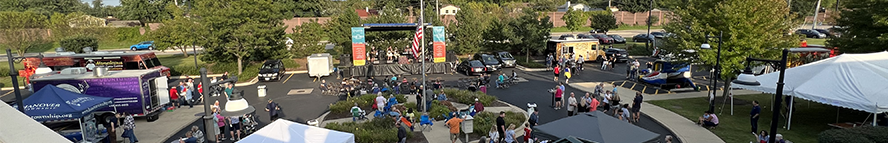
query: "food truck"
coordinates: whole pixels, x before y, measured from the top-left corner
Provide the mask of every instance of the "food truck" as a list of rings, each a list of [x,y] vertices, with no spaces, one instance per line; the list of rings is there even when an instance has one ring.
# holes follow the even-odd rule
[[[598,39],[580,39],[562,40],[558,40],[552,39],[547,42],[547,46],[546,53],[555,53],[554,57],[559,58],[569,56],[572,52],[576,55],[572,58],[579,58],[581,54],[583,57],[582,61],[595,61],[607,56],[606,55],[604,50],[605,48],[600,46]]]
[[[126,112],[138,117],[148,117],[149,121],[156,120],[159,115],[162,111],[161,108],[170,102],[167,83],[167,77],[163,75],[162,69],[126,70],[108,70],[108,68],[97,68],[91,72],[87,72],[86,68],[82,67],[64,69],[58,73],[54,73],[43,75],[34,75],[30,81],[35,91],[38,91],[48,85],[51,85],[77,93],[102,97],[113,97],[113,104],[108,107],[96,110],[97,118],[103,119],[107,116],[112,116],[117,112]]]

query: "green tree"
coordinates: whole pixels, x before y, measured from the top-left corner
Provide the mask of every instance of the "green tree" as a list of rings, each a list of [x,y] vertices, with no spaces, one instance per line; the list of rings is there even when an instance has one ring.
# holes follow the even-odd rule
[[[834,47],[839,47],[842,52],[851,53],[862,53],[877,52],[886,50],[886,45],[888,45],[888,9],[883,8],[888,6],[888,1],[884,0],[858,0],[854,1],[842,2],[841,6],[845,8],[841,11],[840,18],[836,19],[837,26],[842,27],[839,32],[844,34],[838,38],[827,39],[827,45]]]
[[[205,42],[201,44],[209,55],[213,55],[213,57],[205,56],[204,59],[219,62],[226,62],[221,60],[236,60],[238,65],[238,74],[243,74],[244,60],[259,60],[269,58],[275,55],[280,56],[284,50],[283,41],[285,33],[285,29],[281,20],[292,17],[285,14],[286,10],[279,5],[277,5],[271,0],[220,0],[218,1],[197,1],[195,5],[196,15],[200,15],[203,18],[200,22],[208,33],[205,34]],[[229,58],[221,57],[226,55],[234,56]]]
[[[78,35],[74,36],[68,37],[67,38],[60,41],[59,44],[62,47],[67,51],[70,51],[78,53],[84,53],[83,48],[87,47],[91,47],[93,51],[94,49],[95,51],[98,46],[98,39],[94,37],[90,36],[82,35]]]
[[[486,51],[510,51],[516,49],[511,49],[517,41],[513,41],[510,39],[518,39],[515,34],[518,34],[512,31],[516,30],[510,25],[514,19],[510,17],[502,17],[497,20],[493,20],[489,28],[486,29],[482,34],[484,39],[482,45]]]
[[[329,0],[296,0],[293,6],[292,12],[298,17],[319,17],[328,15],[325,11],[326,8],[329,8]]]
[[[585,25],[586,21],[588,18],[586,17],[584,12],[580,11],[576,11],[571,8],[568,9],[568,10],[561,19],[566,22],[565,23],[565,27],[571,31],[572,32],[574,32],[584,25]]]
[[[604,13],[591,13],[589,17],[590,17],[591,24],[590,22],[590,28],[599,30],[603,30],[606,34],[609,30],[618,28],[615,17],[610,12],[606,11],[602,12]]]
[[[11,49],[21,56],[30,49],[31,49],[48,42],[45,29],[42,29],[47,19],[45,16],[32,12],[19,12],[5,11],[0,13],[0,19],[4,19],[4,22],[0,22],[0,45],[7,49]]]
[[[455,27],[452,23],[450,27],[454,27],[455,29],[451,30],[454,36],[452,41],[456,44],[454,47],[457,52],[461,54],[466,54],[479,52],[481,50],[480,45],[482,38],[482,34],[484,31],[484,27],[480,26],[482,21],[479,21],[481,15],[476,15],[479,11],[469,6],[462,8],[456,15],[456,19],[458,22]]]
[[[515,37],[509,40],[517,47],[522,47],[526,55],[527,62],[529,62],[529,55],[534,52],[539,53],[546,49],[546,42],[550,37],[549,32],[553,26],[550,20],[550,17],[544,14],[538,12],[533,9],[525,9],[520,17],[515,19],[510,25],[514,28]]]
[[[676,35],[665,38],[665,47],[661,47],[667,52],[679,53],[685,50],[695,50],[699,52],[681,54],[675,59],[689,59],[685,62],[700,63],[714,67],[717,60],[721,60],[719,69],[722,71],[720,77],[725,80],[724,88],[730,88],[730,80],[740,73],[734,72],[745,68],[745,58],[750,57],[776,59],[780,54],[781,48],[793,47],[798,45],[797,37],[785,34],[787,30],[797,26],[797,22],[788,22],[784,17],[788,16],[788,9],[784,7],[776,7],[772,5],[786,4],[785,0],[743,0],[739,1],[727,0],[717,0],[715,1],[697,1],[680,6],[671,7],[673,14],[669,23],[663,28],[667,31]],[[717,35],[720,30],[724,32],[720,59],[716,59],[716,50],[703,50],[699,48],[702,43],[707,41],[706,34]],[[710,42],[718,42],[713,38]]]
[[[311,20],[310,22],[297,26],[292,29],[293,32],[290,36],[294,42],[293,47],[289,49],[291,54],[291,58],[302,58],[310,55],[316,53],[320,53],[324,52],[324,45],[320,44],[321,38],[326,36],[325,34],[324,27],[315,20]]]
[[[346,54],[350,55],[352,53],[351,34],[351,27],[357,27],[361,25],[361,19],[354,10],[344,9],[342,14],[338,14],[337,16],[333,17],[331,21],[329,21],[327,28],[329,41],[335,45],[334,49],[341,54]]]
[[[566,3],[566,0],[534,0],[530,3],[530,7],[536,11],[545,12],[553,12],[557,10],[557,7],[562,5]]]
[[[161,21],[168,18],[169,14],[165,11],[166,1],[141,0],[121,0],[122,12],[122,18],[127,19],[132,19],[139,20],[142,26],[147,26],[147,23],[150,22]]]
[[[148,34],[149,38],[154,40],[154,47],[158,50],[164,50],[177,49],[182,52],[185,57],[188,57],[187,49],[191,47],[185,47],[190,46],[198,41],[199,34],[194,32],[200,31],[201,26],[193,19],[185,16],[183,11],[173,4],[169,4],[166,8],[177,16],[172,19],[163,21],[163,25]]]
[[[621,0],[619,1],[613,1],[612,4],[613,5],[620,9],[621,11],[625,11],[633,13],[645,12],[649,11],[650,7],[650,3],[654,0]],[[666,1],[679,1],[677,0],[663,0]]]

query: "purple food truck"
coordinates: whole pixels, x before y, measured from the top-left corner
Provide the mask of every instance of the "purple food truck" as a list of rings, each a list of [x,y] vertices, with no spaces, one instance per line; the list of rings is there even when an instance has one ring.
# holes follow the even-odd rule
[[[78,93],[95,96],[108,97],[113,97],[113,104],[109,107],[97,110],[95,112],[99,119],[106,119],[105,116],[110,116],[117,112],[124,112],[132,114],[136,116],[145,116],[150,121],[156,120],[160,113],[163,106],[170,102],[166,77],[161,75],[161,70],[157,69],[135,70],[117,70],[113,71],[103,70],[94,70],[94,72],[88,72],[81,68],[64,69],[60,73],[47,75],[32,76],[31,83],[34,91],[38,91],[47,85],[54,85],[57,87]]]

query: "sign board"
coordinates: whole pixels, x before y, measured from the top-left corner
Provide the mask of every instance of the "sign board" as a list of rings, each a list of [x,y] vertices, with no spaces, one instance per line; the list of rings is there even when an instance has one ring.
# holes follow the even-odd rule
[[[364,43],[356,43],[352,44],[352,50],[353,65],[356,66],[361,66],[365,65],[366,62],[365,45]]]
[[[352,38],[352,43],[365,43],[365,32],[363,27],[353,27],[351,28]]]
[[[446,40],[445,30],[444,26],[435,26],[431,28],[433,29],[433,51],[434,63],[438,63],[445,62],[446,60],[446,46],[445,42]]]

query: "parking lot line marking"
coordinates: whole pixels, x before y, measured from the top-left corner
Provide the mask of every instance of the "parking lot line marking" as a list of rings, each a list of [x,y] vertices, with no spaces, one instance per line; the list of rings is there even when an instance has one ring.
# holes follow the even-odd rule
[[[290,74],[292,75],[288,76],[289,77],[282,82],[282,83],[286,83],[294,74]]]
[[[659,91],[661,90],[655,90],[655,93],[653,94],[659,94]]]
[[[642,93],[646,93],[645,90],[646,92],[646,87],[648,86],[643,86],[643,87]]]
[[[624,86],[626,82],[624,80],[623,84],[622,82],[620,86],[623,87]]]
[[[3,97],[8,95],[14,92],[15,91],[10,91],[2,95],[0,95],[0,97]]]
[[[711,90],[709,86],[710,85],[706,85],[707,91]]]
[[[614,85],[615,81],[610,83],[612,84],[610,85]]]
[[[629,89],[634,89],[634,87],[635,87],[637,83],[633,83],[632,87]]]

